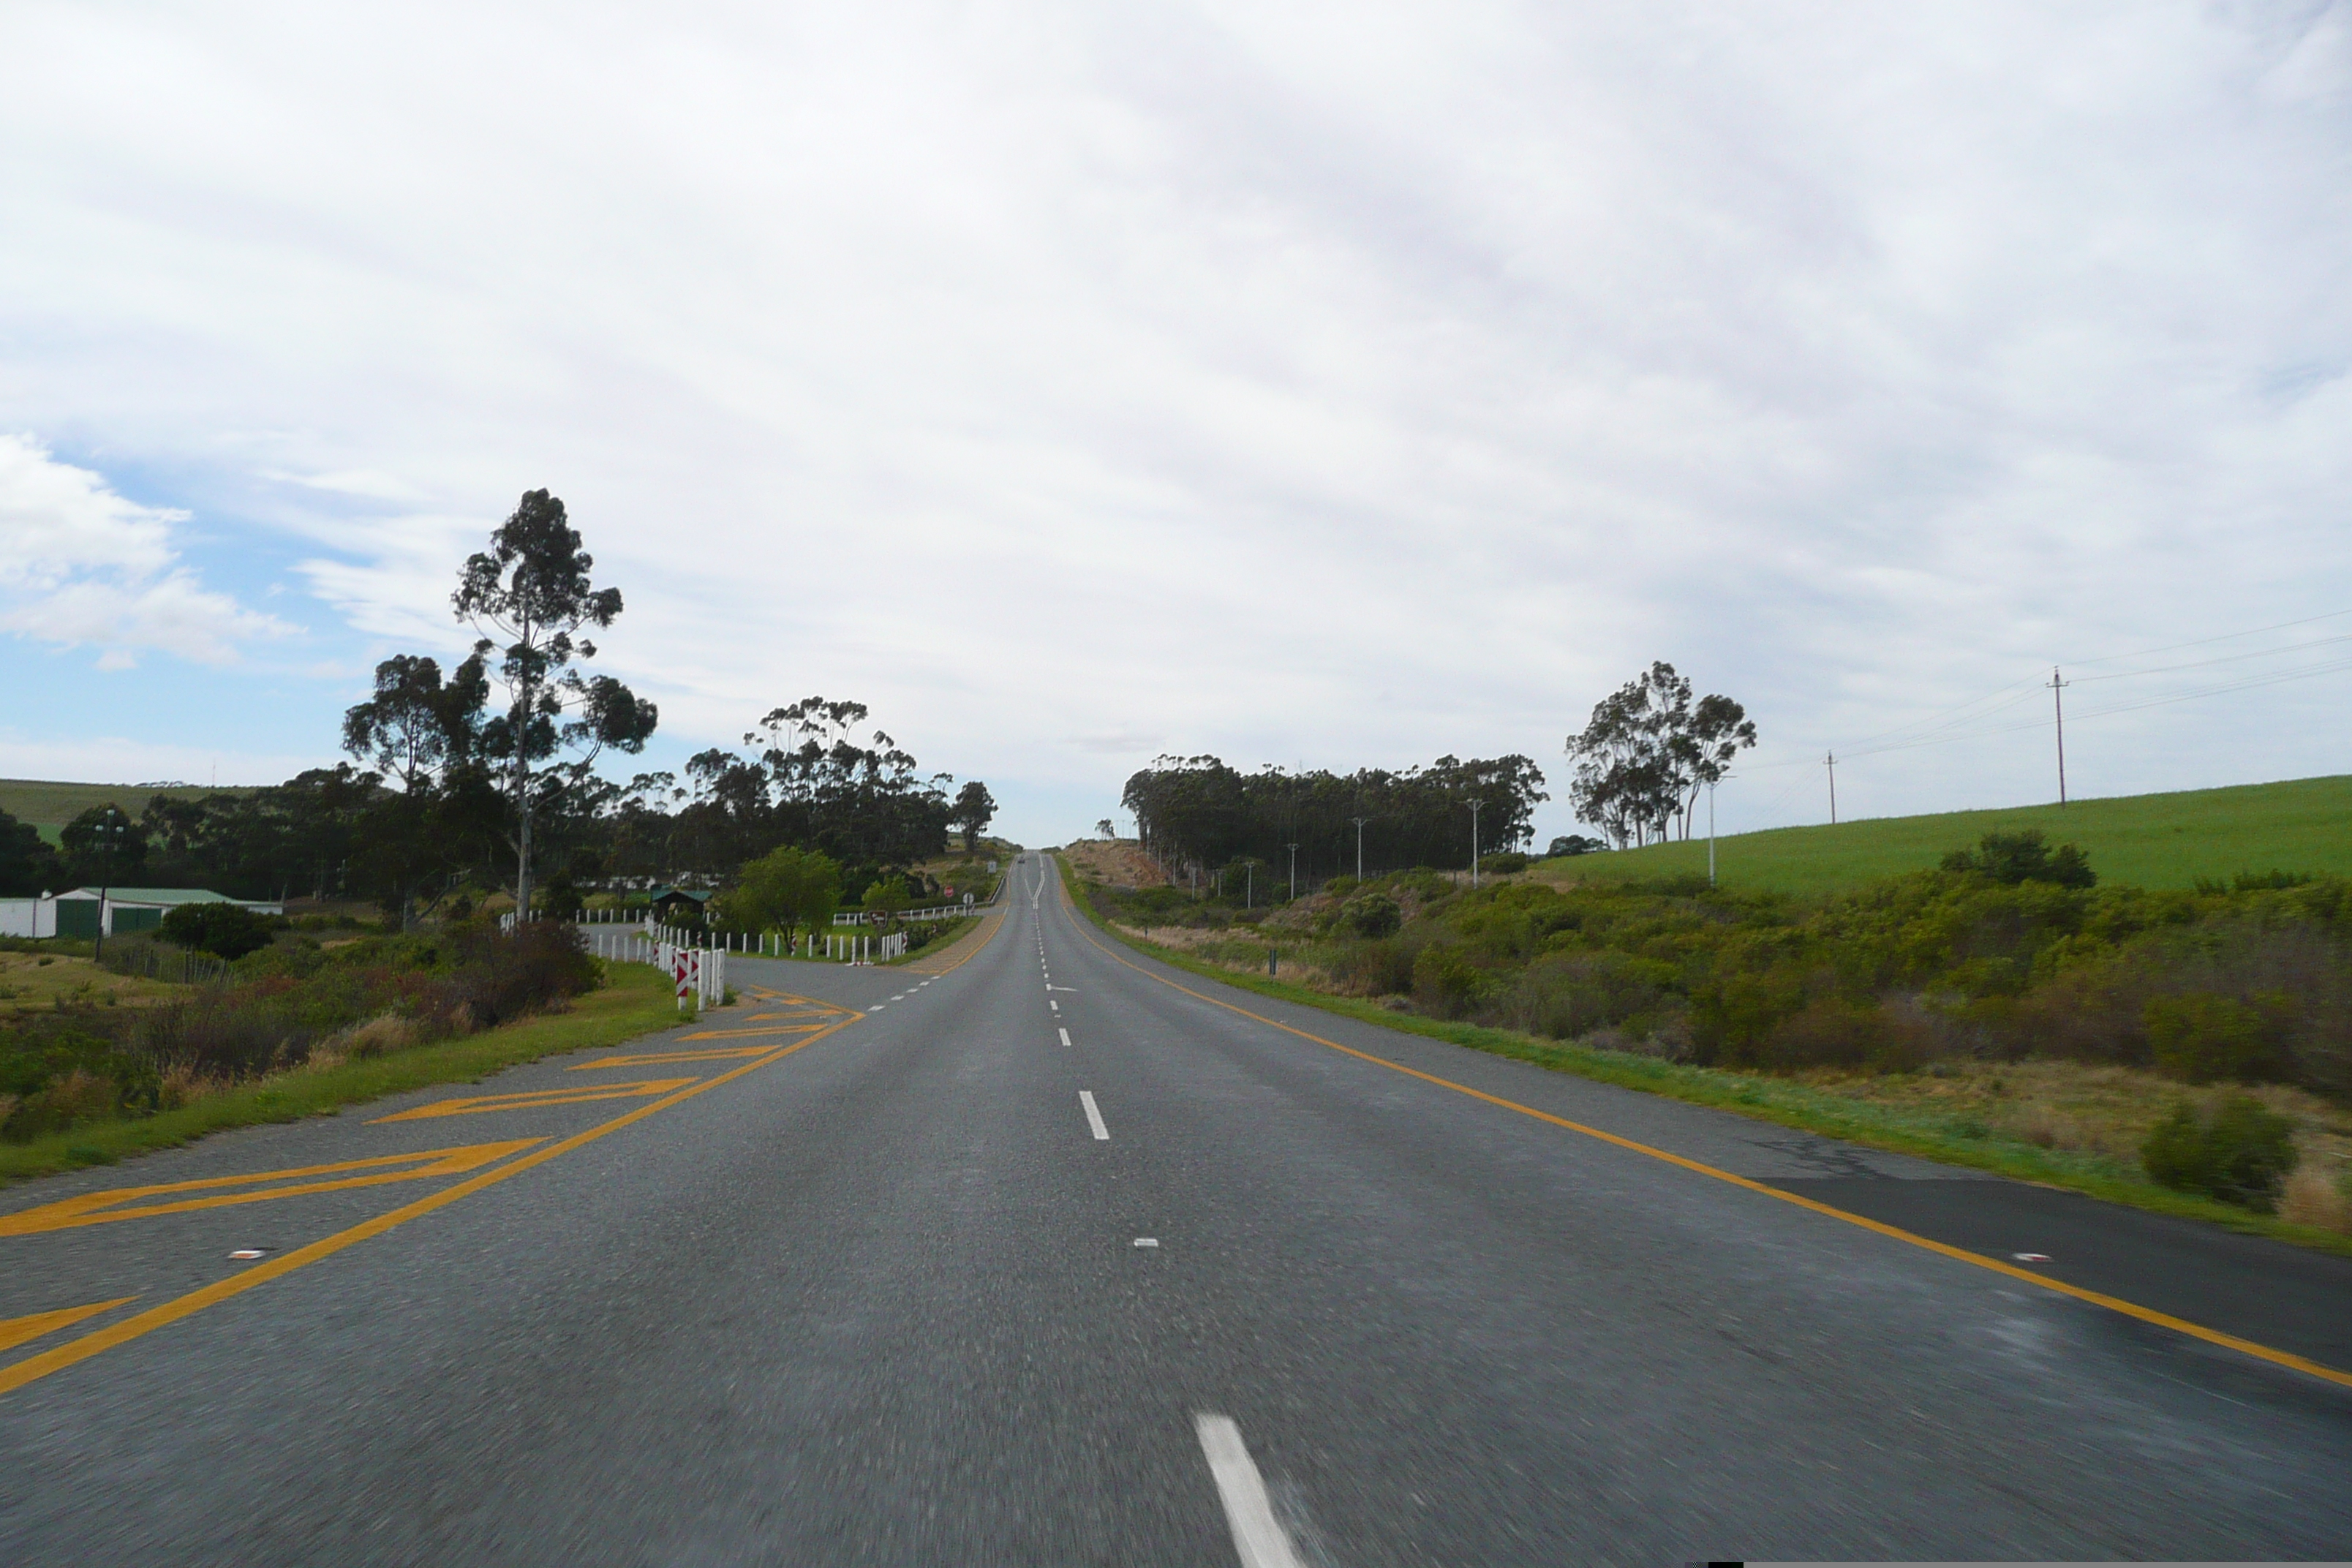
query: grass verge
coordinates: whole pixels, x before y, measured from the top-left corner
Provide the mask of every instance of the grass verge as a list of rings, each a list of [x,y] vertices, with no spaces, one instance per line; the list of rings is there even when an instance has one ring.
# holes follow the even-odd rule
[[[887,961],[892,967],[942,952],[979,925],[979,917],[965,916],[950,922],[939,935],[898,958]]]
[[[338,1113],[341,1107],[433,1085],[478,1080],[499,1070],[551,1055],[617,1044],[677,1023],[675,998],[667,977],[646,964],[615,964],[604,987],[578,999],[568,1012],[538,1016],[470,1036],[316,1069],[298,1068],[142,1119],[87,1123],[20,1144],[0,1144],[0,1184],[105,1163],[185,1143],[224,1130]]]
[[[1499,1028],[1397,1013],[1363,999],[1335,995],[1267,975],[1237,973],[1139,937],[1111,922],[1094,907],[1075,870],[1057,854],[1065,888],[1080,912],[1106,936],[1168,965],[1232,987],[1386,1028],[1524,1061],[1546,1068],[1885,1151],[1981,1170],[2155,1213],[2205,1221],[2334,1254],[2352,1258],[2352,1237],[2163,1188],[2109,1158],[2053,1150],[1955,1126],[1949,1118],[1851,1099],[1816,1086],[1773,1077],[1671,1063],[1639,1055],[1601,1050]]]

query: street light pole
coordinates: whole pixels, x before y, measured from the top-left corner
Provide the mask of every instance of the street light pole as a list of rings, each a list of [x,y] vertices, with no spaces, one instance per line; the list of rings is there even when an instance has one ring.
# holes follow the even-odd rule
[[[1351,819],[1357,829],[1356,858],[1356,879],[1360,883],[1363,879],[1363,828],[1369,818],[1358,816]]]
[[[1473,891],[1479,888],[1478,817],[1484,801],[1472,798],[1465,803],[1473,816],[1473,834],[1471,865]]]
[[[1289,854],[1289,900],[1295,901],[1297,896],[1296,875],[1296,853],[1298,846],[1295,841],[1286,845]]]

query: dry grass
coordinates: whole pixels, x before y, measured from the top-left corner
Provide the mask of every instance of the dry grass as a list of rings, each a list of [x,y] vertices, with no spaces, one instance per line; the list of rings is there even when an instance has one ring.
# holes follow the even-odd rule
[[[330,1071],[350,1061],[369,1059],[415,1046],[421,1037],[415,1021],[387,1012],[353,1026],[314,1044],[300,1071]]]
[[[53,1007],[61,997],[66,1005],[152,1005],[186,994],[186,987],[171,983],[114,974],[100,968],[90,958],[16,952],[0,952],[0,1013]]]
[[[1083,878],[1097,878],[1116,887],[1139,889],[1168,885],[1169,879],[1160,868],[1142,852],[1139,842],[1131,840],[1079,840],[1066,847],[1062,853]]]
[[[1869,1103],[1978,1120],[1993,1132],[2056,1151],[2096,1154],[2135,1164],[2149,1131],[2183,1099],[2202,1105],[2224,1094],[2249,1093],[2294,1123],[2305,1181],[2335,1192],[2340,1173],[2352,1168],[2352,1111],[2301,1090],[2279,1085],[2191,1089],[2150,1071],[2061,1061],[2029,1061],[2016,1064],[1943,1063],[1927,1072],[1881,1076],[1849,1075],[1825,1069],[1797,1075],[1799,1080],[1823,1091]]]
[[[226,1080],[204,1075],[190,1064],[175,1063],[164,1068],[160,1077],[158,1108],[163,1110],[174,1110],[225,1091],[233,1086]]]
[[[1112,930],[1181,952],[1234,973],[1265,973],[1267,943],[1251,927],[1240,926],[1225,930],[1176,926],[1139,928],[1112,921]],[[1334,994],[1351,994],[1339,979],[1319,965],[1299,960],[1286,950],[1280,962],[1279,978],[1318,991]]]
[[[2341,1168],[2331,1172],[2306,1159],[2306,1163],[2289,1176],[2278,1207],[2281,1219],[2345,1234],[2352,1234],[2352,1179]]]

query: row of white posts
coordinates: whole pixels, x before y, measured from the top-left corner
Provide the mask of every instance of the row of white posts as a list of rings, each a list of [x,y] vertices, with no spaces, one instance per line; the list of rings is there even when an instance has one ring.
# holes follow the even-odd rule
[[[678,1009],[683,1011],[689,997],[695,999],[698,1009],[722,1004],[726,994],[725,951],[698,947],[671,940],[676,933],[656,928],[583,931],[591,952],[597,957],[614,962],[650,963],[671,976],[675,983]]]
[[[582,932],[593,954],[609,961],[655,963],[667,970],[673,965],[668,954],[678,952],[708,953],[721,962],[730,951],[754,956],[817,957],[820,939],[825,961],[867,965],[901,957],[908,951],[908,935],[902,931],[888,933],[852,932],[784,936],[778,933],[697,933],[649,923],[622,931],[586,929]],[[717,947],[698,945],[697,937],[703,944],[715,941]]]

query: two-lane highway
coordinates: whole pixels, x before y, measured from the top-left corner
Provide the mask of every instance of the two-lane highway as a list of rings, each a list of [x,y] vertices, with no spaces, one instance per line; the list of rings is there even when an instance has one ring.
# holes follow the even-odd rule
[[[2343,1555],[2352,1542],[2352,1389],[1775,1196],[1811,1179],[1926,1183],[1958,1174],[1290,1008],[1162,968],[1099,938],[1029,856],[986,942],[945,963],[872,969],[734,959],[751,1000],[661,1037],[0,1194],[0,1561],[14,1563],[1670,1563],[1706,1557],[2237,1558]]]

